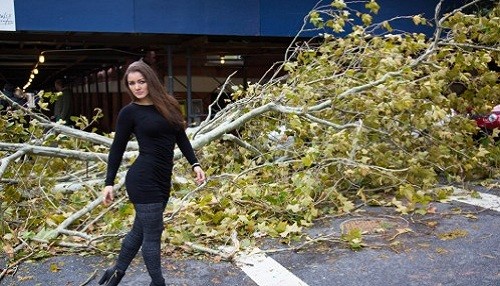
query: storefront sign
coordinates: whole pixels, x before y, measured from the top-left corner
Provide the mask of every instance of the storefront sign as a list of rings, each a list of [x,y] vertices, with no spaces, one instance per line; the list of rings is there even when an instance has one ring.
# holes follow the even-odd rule
[[[0,31],[15,31],[16,29],[15,16],[14,4],[14,0],[0,0]]]

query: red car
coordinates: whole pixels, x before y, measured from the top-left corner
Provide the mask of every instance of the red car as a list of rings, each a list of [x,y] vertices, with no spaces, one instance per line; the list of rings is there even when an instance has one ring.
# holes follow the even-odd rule
[[[494,129],[496,128],[500,128],[500,105],[496,105],[489,114],[483,115],[475,115],[471,117],[475,120],[478,127],[481,128],[481,133],[489,135],[491,135]]]

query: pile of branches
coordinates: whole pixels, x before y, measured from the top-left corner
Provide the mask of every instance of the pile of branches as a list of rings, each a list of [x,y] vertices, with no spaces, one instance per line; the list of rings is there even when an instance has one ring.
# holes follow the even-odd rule
[[[215,114],[211,114],[197,127],[187,131],[208,175],[207,183],[196,187],[186,161],[176,152],[174,185],[165,217],[164,245],[182,246],[187,244],[214,247],[231,243],[243,248],[253,245],[261,237],[277,237],[287,241],[301,236],[303,228],[312,225],[316,219],[334,214],[346,214],[365,204],[391,206],[402,213],[425,212],[428,202],[446,198],[450,190],[440,185],[490,176],[495,173],[500,156],[490,137],[481,144],[472,139],[478,128],[466,115],[472,105],[479,112],[487,111],[496,104],[490,100],[499,96],[498,72],[490,69],[491,63],[500,63],[498,6],[485,15],[462,13],[464,9],[479,1],[474,1],[448,14],[442,14],[437,5],[435,19],[426,19],[420,15],[390,19],[372,24],[372,16],[381,8],[372,0],[358,10],[339,0],[330,5],[316,7],[305,20],[304,27],[311,22],[322,33],[309,41],[291,43],[283,61],[275,64],[259,81],[245,88],[233,85],[230,76],[221,91],[232,88],[232,103]],[[102,206],[100,193],[105,175],[107,156],[113,135],[84,131],[90,124],[87,119],[78,119],[80,129],[54,123],[39,113],[21,107],[12,102],[14,109],[2,114],[0,120],[0,179],[0,239],[4,251],[12,258],[34,253],[43,256],[63,251],[114,252],[124,231],[128,229],[132,219],[133,208],[127,200],[123,184],[126,172],[139,152],[136,142],[131,142],[125,153],[116,188],[118,199],[109,207]],[[422,34],[393,32],[391,22],[402,18],[420,25],[434,25],[435,33],[430,39]],[[456,81],[466,88],[459,95],[449,87]]]

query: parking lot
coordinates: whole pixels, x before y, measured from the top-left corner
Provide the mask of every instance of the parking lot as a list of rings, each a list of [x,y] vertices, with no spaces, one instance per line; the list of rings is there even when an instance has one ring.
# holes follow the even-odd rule
[[[488,189],[477,186],[482,198],[459,196],[446,203],[433,203],[428,215],[401,216],[389,208],[364,207],[355,215],[347,217],[334,217],[319,221],[307,231],[309,238],[318,242],[303,245],[306,240],[290,245],[285,245],[276,240],[265,240],[258,246],[262,251],[239,255],[233,262],[223,261],[217,262],[190,257],[183,259],[165,257],[163,264],[167,285],[205,286],[210,285],[235,285],[262,286],[281,285],[285,286],[314,285],[322,286],[341,285],[349,286],[368,285],[476,285],[487,286],[500,285],[500,190],[495,188]],[[57,256],[41,261],[22,263],[14,275],[5,275],[0,285],[97,285],[98,277],[110,263],[109,258],[93,256],[80,256],[76,253],[68,256]],[[149,285],[149,277],[139,255],[129,269],[120,285]],[[341,230],[357,226],[366,229],[362,239],[366,246],[357,251],[350,250],[346,244],[337,242]],[[385,229],[377,229],[377,224]],[[0,267],[6,266],[3,260]]]

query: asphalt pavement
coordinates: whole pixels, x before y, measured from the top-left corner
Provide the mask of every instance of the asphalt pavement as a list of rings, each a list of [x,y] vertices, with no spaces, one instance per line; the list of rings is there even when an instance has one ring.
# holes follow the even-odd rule
[[[259,266],[259,262],[246,263],[243,258],[234,263],[223,261],[217,262],[199,257],[182,259],[165,257],[163,261],[164,275],[168,285],[204,286],[217,285],[262,286],[330,286],[334,285],[351,286],[426,285],[500,286],[500,205],[497,200],[493,203],[494,207],[486,208],[458,201],[451,201],[447,203],[433,203],[427,215],[400,215],[391,208],[365,207],[359,210],[355,216],[326,218],[307,230],[310,239],[338,238],[309,244],[297,250],[274,251],[279,249],[302,246],[305,241],[297,242],[291,245],[284,245],[279,240],[265,239],[259,244],[259,249],[271,251],[265,254],[266,263]],[[54,285],[96,285],[100,276],[111,260],[107,257],[75,255],[53,257],[40,261],[22,263],[15,272],[5,276],[0,282],[1,286]],[[139,254],[123,278],[121,285],[149,285],[150,280]],[[366,231],[363,237],[364,247],[356,251],[349,248],[347,244],[337,242],[340,233],[357,227]],[[500,198],[500,189],[487,189],[478,187],[482,193]],[[0,268],[5,268],[5,259],[0,257]]]

